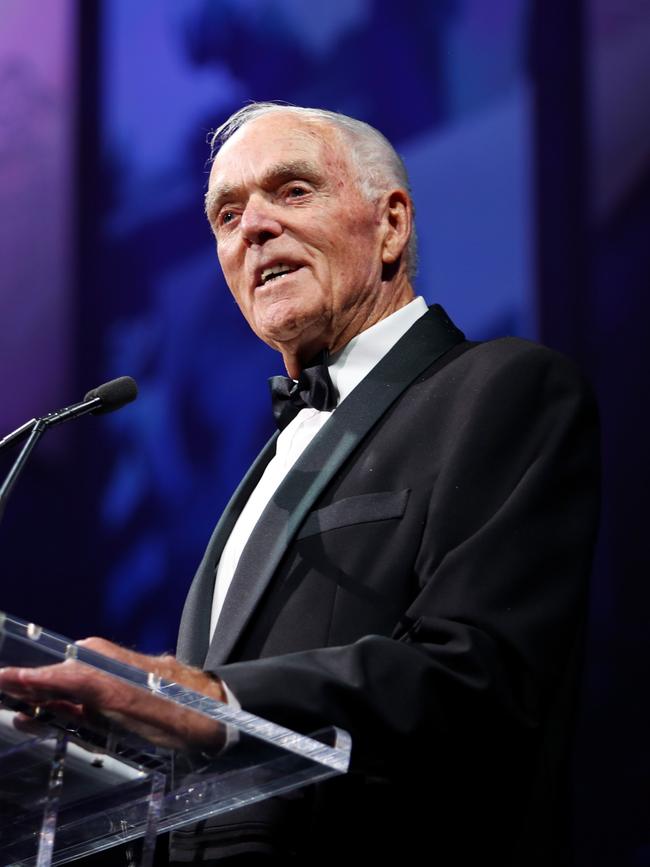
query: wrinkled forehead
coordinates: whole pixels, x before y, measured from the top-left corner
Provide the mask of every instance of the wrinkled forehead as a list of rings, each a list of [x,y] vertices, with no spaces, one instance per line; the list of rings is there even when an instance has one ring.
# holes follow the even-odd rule
[[[262,174],[276,164],[308,164],[324,172],[350,169],[349,145],[336,127],[323,121],[307,120],[289,112],[274,111],[249,121],[228,139],[215,156],[210,175],[210,186],[216,183],[228,183],[237,176],[253,176]]]

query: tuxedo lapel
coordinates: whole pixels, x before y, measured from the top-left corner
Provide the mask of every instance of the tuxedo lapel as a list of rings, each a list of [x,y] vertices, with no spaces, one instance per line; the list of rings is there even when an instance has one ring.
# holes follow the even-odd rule
[[[226,662],[238,638],[263,594],[286,550],[316,500],[337,471],[370,430],[410,384],[427,368],[453,346],[463,340],[464,336],[452,323],[439,305],[434,305],[427,314],[417,321],[336,410],[301,456],[275,493],[264,511],[243,551],[229,590],[203,668],[210,670]],[[220,537],[221,548],[228,535]]]
[[[191,665],[202,667],[210,637],[210,623],[216,568],[227,540],[243,508],[273,455],[275,451],[276,432],[266,444],[235,491],[227,505],[212,535],[207,548],[188,593],[180,623],[177,647],[177,656],[179,660]]]

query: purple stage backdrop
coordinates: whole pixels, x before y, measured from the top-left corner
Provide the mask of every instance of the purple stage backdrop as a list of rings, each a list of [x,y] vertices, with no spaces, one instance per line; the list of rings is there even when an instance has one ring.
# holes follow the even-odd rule
[[[44,4],[36,0],[5,0],[0,6],[0,331],[0,369],[3,379],[3,398],[0,404],[0,429],[7,430],[29,417],[35,411],[65,401],[74,353],[71,324],[74,315],[72,294],[74,194],[73,140],[76,99],[76,70],[75,3],[61,0]]]

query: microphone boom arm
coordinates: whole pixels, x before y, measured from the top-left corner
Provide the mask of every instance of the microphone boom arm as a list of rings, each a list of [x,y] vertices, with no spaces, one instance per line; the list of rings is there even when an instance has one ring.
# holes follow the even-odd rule
[[[30,436],[21,451],[4,481],[0,490],[0,521],[3,516],[7,500],[31,452],[48,426],[42,418],[34,421]]]
[[[63,422],[75,417],[96,411],[102,405],[102,401],[99,397],[95,397],[52,412],[38,419],[33,418],[0,440],[0,450],[7,446],[19,441],[29,434],[38,422],[43,422],[46,428]]]
[[[111,412],[134,400],[137,395],[137,384],[131,377],[125,376],[106,383],[87,393],[83,401],[52,412],[38,419],[32,419],[19,427],[0,441],[0,450],[6,446],[14,443],[28,436],[27,441],[21,451],[0,488],[0,521],[4,512],[7,500],[31,452],[42,435],[49,427],[89,413],[100,414]]]

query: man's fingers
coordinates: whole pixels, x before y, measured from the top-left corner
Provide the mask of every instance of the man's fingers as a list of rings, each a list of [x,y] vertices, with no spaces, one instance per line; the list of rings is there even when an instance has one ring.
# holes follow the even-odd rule
[[[66,660],[65,662],[37,668],[10,668],[0,671],[0,689],[14,696],[36,703],[41,703],[53,700],[63,700],[85,705],[94,709],[109,711],[127,712],[134,709],[137,713],[138,704],[151,697],[146,691],[88,666],[76,660]]]
[[[0,671],[0,690],[35,705],[51,702],[72,702],[83,707],[84,712],[95,711],[159,745],[174,747],[217,746],[222,739],[222,727],[214,721],[194,711],[175,704],[144,689],[122,681],[75,660],[67,660],[62,663],[34,669],[8,668]]]
[[[34,705],[42,705],[48,702],[72,702],[90,720],[94,714],[99,714],[159,745],[177,748],[202,747],[217,748],[223,740],[223,726],[207,717],[122,680],[75,659],[69,659],[64,662],[37,668],[7,668],[0,671],[0,690]],[[201,671],[178,662],[173,656],[148,656],[122,647],[102,638],[92,637],[77,642],[79,646],[159,676],[219,701],[225,701],[226,697],[220,680]]]
[[[109,676],[91,669],[75,660],[66,660],[65,662],[36,668],[7,668],[0,671],[0,689],[15,697],[39,704],[53,700],[61,700],[98,707],[103,705],[108,707],[119,706],[124,698],[121,682]]]
[[[46,701],[36,706],[34,715],[20,712],[16,713],[13,719],[13,724],[16,729],[28,733],[38,734],[42,733],[42,727],[43,723],[57,722],[59,724],[77,726],[85,717],[82,706],[65,701]]]

